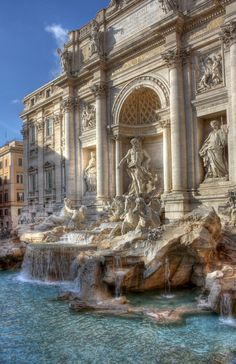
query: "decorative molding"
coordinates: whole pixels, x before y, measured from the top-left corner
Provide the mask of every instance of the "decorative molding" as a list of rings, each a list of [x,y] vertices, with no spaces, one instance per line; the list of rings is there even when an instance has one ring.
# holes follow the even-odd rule
[[[164,130],[166,128],[170,128],[171,124],[170,119],[165,119],[167,120],[160,120],[159,122],[160,128],[161,126]]]
[[[78,105],[78,101],[77,97],[71,96],[67,96],[69,97],[64,98],[61,103],[62,110],[65,112],[70,112]]]
[[[104,96],[106,93],[107,89],[107,85],[105,83],[101,82],[100,82],[98,83],[97,83],[91,86],[90,89],[92,92],[96,97],[100,96]]]
[[[163,59],[168,66],[169,67],[175,67],[182,63],[183,60],[190,56],[190,49],[181,49],[175,48],[173,49],[169,49],[161,54],[162,59]]]
[[[231,21],[230,23],[226,24],[221,27],[220,38],[224,45],[226,50],[228,50],[231,45],[236,42],[236,21]]]
[[[179,7],[178,0],[158,0],[160,4],[161,8],[163,11],[163,12],[167,14],[168,12],[173,11],[175,12],[179,10]]]

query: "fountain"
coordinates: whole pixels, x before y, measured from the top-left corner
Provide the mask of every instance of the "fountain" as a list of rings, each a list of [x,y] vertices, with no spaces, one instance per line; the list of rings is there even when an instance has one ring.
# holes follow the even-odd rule
[[[122,269],[122,261],[120,256],[116,256],[115,254],[114,259],[114,264],[115,282],[115,298],[119,299],[122,295],[122,284],[125,273],[124,272]]]
[[[165,277],[165,292],[163,296],[168,299],[170,299],[174,297],[173,293],[172,295],[171,292],[171,288],[170,273],[170,265],[168,257],[166,257],[165,260],[164,265],[165,263],[165,273],[164,271]]]
[[[222,293],[220,301],[220,321],[231,326],[236,326],[236,320],[234,320],[232,312],[233,310],[233,305],[232,296],[230,293],[224,292],[226,293]]]

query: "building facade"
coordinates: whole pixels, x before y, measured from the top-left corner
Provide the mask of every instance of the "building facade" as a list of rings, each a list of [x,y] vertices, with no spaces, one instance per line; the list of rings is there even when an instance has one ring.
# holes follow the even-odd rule
[[[115,196],[120,196],[130,191],[130,179],[142,179],[145,174],[134,175],[146,169],[144,164],[135,169],[129,156],[121,166],[120,162],[130,149],[130,142],[137,138],[141,144],[143,159],[148,159],[149,187],[140,187],[140,192],[145,193],[145,188],[154,188],[161,197],[167,219],[176,219],[200,204],[208,204],[216,207],[226,201],[229,192],[236,188],[236,0],[112,0],[106,9],[102,9],[91,22],[80,29],[71,31],[63,50],[59,50],[63,73],[57,78],[24,98],[23,124],[26,210],[33,216],[45,212],[49,214],[60,207],[66,195],[76,206],[83,204],[99,209]]]
[[[17,226],[19,220],[21,215],[22,208],[24,205],[24,192],[23,169],[23,142],[19,141],[11,141],[0,148],[0,227],[1,231],[9,231]]]

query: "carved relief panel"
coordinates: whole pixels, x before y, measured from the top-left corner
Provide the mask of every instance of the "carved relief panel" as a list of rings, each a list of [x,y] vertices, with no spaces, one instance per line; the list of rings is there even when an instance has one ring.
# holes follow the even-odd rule
[[[196,92],[199,93],[205,92],[224,85],[224,81],[223,62],[222,54],[220,49],[207,53],[197,56],[197,58],[195,69],[196,81]]]

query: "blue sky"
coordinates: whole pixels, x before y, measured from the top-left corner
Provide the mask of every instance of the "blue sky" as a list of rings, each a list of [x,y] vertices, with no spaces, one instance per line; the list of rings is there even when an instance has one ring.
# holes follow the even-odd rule
[[[72,30],[80,27],[85,24],[96,15],[97,11],[108,5],[109,0],[9,0],[0,0],[0,42],[1,46],[0,57],[0,146],[8,140],[16,138],[21,139],[20,129],[21,125],[19,114],[22,110],[22,100],[25,95],[36,89],[53,78],[57,71],[58,66],[55,51],[65,38],[66,30]]]

